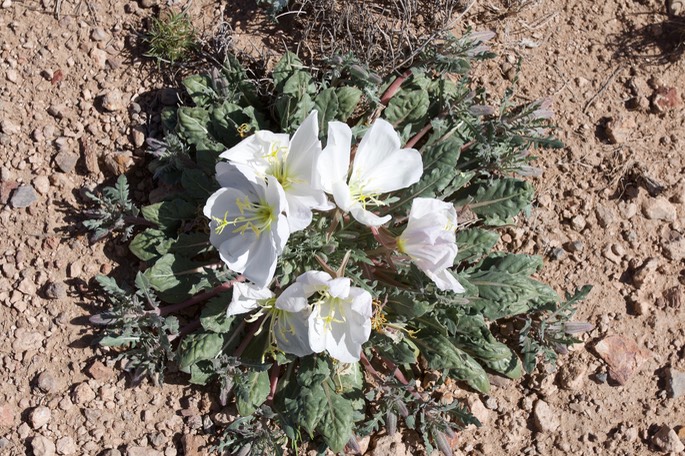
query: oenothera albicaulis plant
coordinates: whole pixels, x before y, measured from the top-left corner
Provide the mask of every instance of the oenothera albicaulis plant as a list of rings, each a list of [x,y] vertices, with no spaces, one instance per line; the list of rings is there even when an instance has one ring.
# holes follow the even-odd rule
[[[168,108],[161,114],[165,138],[153,141],[151,170],[164,189],[159,199],[139,209],[130,202],[124,179],[95,199],[102,205],[87,224],[103,238],[119,229],[133,236],[128,248],[142,262],[132,290],[104,276],[97,279],[112,301],[111,309],[91,319],[104,328],[100,344],[120,347],[118,353],[137,382],[148,376],[159,380],[170,361],[195,384],[217,384],[220,402],[240,417],[223,429],[216,448],[234,453],[279,454],[304,443],[320,450],[357,451],[356,437],[403,426],[420,432],[429,453],[435,447],[449,455],[448,436],[474,419],[457,401],[447,406],[439,401],[449,379],[483,394],[490,389],[488,374],[517,378],[535,368],[538,358],[553,362],[557,352],[576,341],[567,324],[586,289],[562,303],[554,289],[531,277],[542,267],[542,257],[494,250],[502,231],[530,208],[534,193],[532,185],[517,176],[532,174],[531,151],[559,144],[545,133],[550,129],[548,101],[515,105],[511,88],[497,107],[467,76],[471,63],[491,56],[484,45],[490,34],[445,37],[439,48],[426,47],[418,65],[383,81],[358,77],[360,64],[351,55],[332,60],[327,70],[311,71],[293,54],[287,53],[274,69],[268,88],[249,77],[232,55],[221,69],[183,81],[192,104]],[[513,329],[501,335],[502,325]]]

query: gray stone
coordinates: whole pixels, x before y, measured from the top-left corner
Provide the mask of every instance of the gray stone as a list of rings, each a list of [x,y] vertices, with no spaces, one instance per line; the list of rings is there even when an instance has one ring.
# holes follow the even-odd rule
[[[541,432],[555,432],[560,425],[559,419],[549,405],[545,402],[541,400],[537,400],[533,408],[533,422],[536,429]]]
[[[79,383],[74,389],[72,393],[72,398],[75,404],[79,405],[83,405],[95,399],[96,396],[95,393],[90,386],[86,383]]]
[[[685,237],[679,236],[672,240],[668,240],[662,241],[662,247],[664,250],[664,256],[669,259],[675,262],[679,262],[685,259]]]
[[[30,331],[25,328],[18,328],[14,334],[14,340],[12,344],[12,348],[15,352],[34,351],[39,349],[42,345],[44,337],[40,332]]]
[[[678,371],[669,367],[666,371],[667,388],[668,387],[670,396],[675,399],[685,395],[685,372]]]
[[[652,257],[645,260],[644,262],[637,270],[633,275],[632,282],[635,287],[640,288],[649,281],[659,266],[659,262],[657,258]]]
[[[658,197],[653,199],[649,199],[644,202],[642,207],[642,211],[646,218],[652,220],[661,220],[669,222],[675,221],[677,217],[676,209],[675,206],[663,197]]]
[[[29,420],[31,425],[35,430],[39,429],[45,425],[50,421],[51,417],[51,412],[49,408],[44,406],[38,406],[30,413]]]
[[[60,282],[49,282],[45,288],[45,295],[50,299],[63,299],[67,297],[67,289],[64,283]]]
[[[101,27],[96,27],[92,30],[91,35],[91,39],[94,41],[105,41],[108,37],[108,35],[106,31]]]
[[[59,383],[52,373],[45,371],[38,375],[36,381],[36,385],[38,389],[45,393],[53,393],[59,390]]]
[[[14,208],[24,208],[28,207],[35,202],[38,198],[35,191],[32,186],[28,185],[22,185],[15,190],[11,198],[10,203]]]
[[[680,440],[676,432],[667,425],[663,425],[651,439],[652,444],[661,451],[665,453],[678,453],[685,450],[685,445]]]
[[[34,456],[54,456],[56,452],[56,448],[54,443],[49,439],[41,435],[38,435],[32,439],[31,444],[33,451]]]
[[[60,171],[64,173],[70,173],[74,170],[78,160],[78,155],[74,153],[65,150],[58,153],[55,157],[55,163]]]
[[[32,184],[36,191],[42,195],[48,194],[50,187],[50,182],[48,177],[44,175],[34,177]]]
[[[1,438],[0,439],[0,450],[5,450],[11,448],[12,445],[11,442],[7,439],[3,437]]]
[[[612,209],[604,205],[598,204],[595,209],[595,214],[597,218],[598,223],[602,228],[606,228],[614,222],[615,218]]]
[[[585,219],[582,215],[577,215],[571,219],[571,225],[575,231],[581,232],[585,227],[586,227],[587,223]]]
[[[109,91],[102,96],[101,101],[103,109],[110,112],[115,112],[124,110],[126,106],[123,95],[120,90],[115,89],[110,91]]]
[[[77,453],[77,447],[75,442],[73,438],[69,436],[65,436],[58,439],[56,443],[56,450],[59,455],[71,455]]]
[[[21,129],[21,127],[6,119],[0,121],[0,131],[5,134],[10,135],[14,135],[20,133]]]

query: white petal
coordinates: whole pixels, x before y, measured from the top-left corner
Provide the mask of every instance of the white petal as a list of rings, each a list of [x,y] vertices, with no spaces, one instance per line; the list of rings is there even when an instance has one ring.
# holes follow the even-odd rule
[[[321,155],[318,165],[318,170],[321,181],[321,186],[328,194],[333,194],[332,184],[338,181],[347,181],[348,170],[349,168],[352,133],[348,125],[344,123],[335,121],[329,122],[327,143]]]
[[[280,294],[276,300],[276,308],[289,312],[300,312],[308,307],[307,296],[302,284],[296,282],[288,287]]]
[[[439,214],[440,216],[448,219],[454,226],[456,229],[457,219],[456,211],[452,203],[442,201],[432,198],[422,198],[418,197],[413,200],[409,216],[409,220],[416,219],[420,219],[425,217],[434,218]]]
[[[315,109],[298,128],[291,139],[289,151],[286,162],[286,166],[288,173],[294,175],[310,184],[319,185],[319,181],[316,170],[322,150],[318,136],[319,132],[318,123],[318,114]]]
[[[274,323],[274,334],[278,348],[287,353],[290,353],[300,357],[308,355],[313,352],[309,345],[308,326],[307,318],[309,312],[300,312],[294,313],[288,312],[284,312],[279,315]]]
[[[262,233],[256,240],[254,245],[250,246],[249,257],[243,273],[245,277],[259,287],[266,287],[273,278],[275,272],[277,259],[276,247],[274,246],[272,237]]]
[[[217,181],[221,187],[229,187],[243,189],[250,187],[250,181],[241,170],[231,163],[221,161],[216,164],[216,177]]]
[[[351,207],[349,211],[353,218],[364,225],[372,227],[377,227],[382,225],[386,223],[391,220],[391,216],[387,215],[382,217],[380,217],[364,209],[360,203],[356,203]]]
[[[350,190],[349,186],[343,181],[336,181],[331,184],[331,192],[338,207],[344,211],[349,212],[352,207],[355,203]]]
[[[307,206],[298,198],[286,193],[286,197],[288,202],[288,206],[289,210],[287,220],[290,232],[296,232],[305,229],[311,223],[313,216],[311,209]]]
[[[308,318],[308,339],[310,348],[316,353],[320,353],[326,349],[326,334],[328,330],[322,316],[322,305],[317,305],[312,311]]]
[[[420,153],[414,149],[399,149],[374,165],[374,168],[360,168],[362,171],[359,178],[364,184],[363,186],[364,192],[372,194],[382,194],[406,188],[418,182],[423,172],[423,165]]]
[[[251,249],[254,248],[253,244],[257,241],[254,232],[248,230],[243,234],[234,234],[222,243],[218,248],[222,261],[232,270],[239,273],[244,273],[250,259]]]
[[[431,278],[439,289],[445,291],[452,291],[456,293],[462,293],[466,291],[463,287],[454,276],[448,269],[444,269],[436,272],[424,271],[429,278]]]
[[[309,297],[315,293],[318,292],[327,290],[332,277],[328,273],[321,271],[308,271],[297,277],[296,281],[302,285],[306,296]]]
[[[359,362],[361,350],[361,345],[350,339],[350,325],[353,323],[349,320],[345,320],[343,323],[333,322],[326,336],[326,349],[330,356],[344,363],[350,363]]]
[[[347,298],[350,292],[351,279],[342,277],[344,278],[339,278],[331,279],[328,283],[329,292],[332,297],[337,298]]]
[[[249,312],[258,308],[259,305],[258,301],[271,298],[273,294],[268,288],[259,288],[247,283],[234,283],[232,293],[232,300],[228,307],[227,314],[230,316]]]
[[[377,119],[366,132],[361,141],[356,152],[353,167],[353,176],[355,171],[362,172],[370,170],[377,169],[379,164],[395,153],[400,149],[400,137],[391,124],[382,119]]]

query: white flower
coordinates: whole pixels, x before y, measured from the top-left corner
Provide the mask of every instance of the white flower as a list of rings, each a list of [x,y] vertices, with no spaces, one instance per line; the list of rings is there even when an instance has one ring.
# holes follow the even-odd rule
[[[456,293],[461,293],[465,290],[449,270],[453,263],[458,251],[455,232],[457,225],[457,215],[453,204],[430,198],[414,198],[406,228],[397,240],[397,246],[399,251],[408,255],[415,264],[420,269],[442,290],[450,290]]]
[[[333,278],[327,273],[319,271],[309,271],[299,276],[294,284],[287,288],[276,300],[276,307],[291,312],[309,311],[308,324],[308,334],[309,346],[314,352],[319,353],[325,350],[334,358],[345,363],[359,362],[362,344],[368,341],[371,332],[372,298],[369,292],[357,287],[352,287],[349,278]],[[314,299],[310,305],[309,300],[313,295]]]
[[[209,198],[203,210],[205,216],[210,219],[210,242],[218,249],[221,258],[231,270],[241,273],[249,280],[261,287],[265,286],[273,279],[278,255],[282,252],[290,233],[286,217],[288,206],[283,189],[273,176],[268,176],[266,180],[256,178],[248,172],[243,172],[239,166],[223,162],[216,165],[217,179],[222,187]]]
[[[390,123],[378,118],[362,138],[356,153],[348,182],[348,173],[352,132],[346,124],[339,122],[329,122],[328,142],[319,162],[319,171],[323,188],[328,193],[333,195],[336,203],[343,211],[348,212],[359,222],[368,226],[379,226],[391,220],[390,214],[380,218],[366,209],[369,204],[381,205],[380,195],[407,187],[417,182],[422,175],[423,167],[420,153],[414,149],[400,149],[400,138]]]
[[[298,312],[288,312],[275,307],[276,298],[273,292],[267,288],[261,288],[245,283],[236,283],[233,287],[233,295],[227,311],[228,316],[247,313],[255,310],[259,311],[247,321],[253,322],[263,315],[268,314],[270,318],[269,323],[272,340],[280,350],[299,356],[305,356],[313,353],[308,342],[308,317],[310,312],[308,308],[302,309]]]
[[[313,111],[300,126],[291,138],[286,134],[277,134],[267,130],[262,130],[247,138],[219,156],[237,164],[246,165],[259,177],[273,176],[283,187],[289,207],[288,220],[291,232],[302,230],[310,224],[312,219],[312,209],[327,210],[333,208],[322,189],[317,169],[318,161],[322,151],[318,135],[317,111]]]

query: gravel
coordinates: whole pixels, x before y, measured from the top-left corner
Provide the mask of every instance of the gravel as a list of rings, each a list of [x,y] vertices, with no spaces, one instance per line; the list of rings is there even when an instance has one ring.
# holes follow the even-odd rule
[[[38,198],[35,191],[33,187],[29,185],[22,185],[15,190],[11,198],[10,203],[14,208],[24,208],[28,207],[35,202]]]

